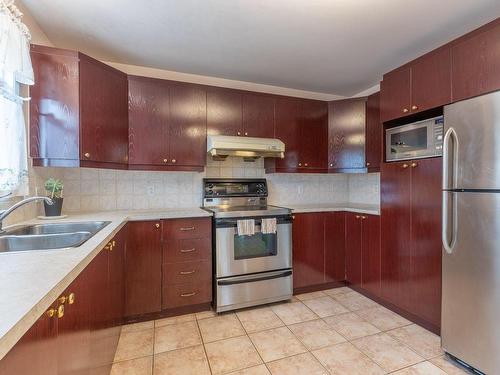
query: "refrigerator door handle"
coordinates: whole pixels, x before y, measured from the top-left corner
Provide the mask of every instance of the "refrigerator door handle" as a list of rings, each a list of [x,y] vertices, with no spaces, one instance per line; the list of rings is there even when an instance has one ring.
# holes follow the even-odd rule
[[[457,201],[456,192],[443,191],[442,224],[442,243],[445,250],[447,254],[452,254],[452,253],[457,241],[458,219],[457,211],[458,207]],[[450,225],[449,220],[451,216],[451,232],[449,236],[448,234]],[[452,201],[450,206],[450,196],[452,197]],[[451,210],[451,215],[450,214],[450,208]]]
[[[443,172],[442,179],[443,177],[442,185],[443,189],[453,189],[457,187],[458,161],[458,138],[456,132],[453,127],[449,127],[444,136],[443,143]],[[451,170],[451,180],[452,178],[451,186],[449,186],[450,178],[450,168]],[[453,146],[452,145],[451,156],[450,153],[450,141],[452,142]],[[450,166],[450,156],[451,158],[451,169]]]

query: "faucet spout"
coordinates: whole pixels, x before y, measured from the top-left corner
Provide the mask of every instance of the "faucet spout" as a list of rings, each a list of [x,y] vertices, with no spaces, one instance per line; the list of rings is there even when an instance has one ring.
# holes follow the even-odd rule
[[[28,203],[42,200],[46,202],[47,204],[52,205],[53,203],[52,199],[51,199],[47,197],[37,196],[33,196],[35,197],[29,197],[24,199],[19,202],[18,202],[7,209],[2,211],[0,211],[0,234],[4,232],[5,232],[2,228],[3,224],[3,220],[7,217],[14,211],[20,207]]]

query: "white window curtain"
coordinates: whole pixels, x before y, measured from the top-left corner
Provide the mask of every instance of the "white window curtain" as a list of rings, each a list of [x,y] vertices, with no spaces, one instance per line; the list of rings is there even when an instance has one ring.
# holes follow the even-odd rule
[[[26,128],[23,112],[23,103],[29,98],[23,98],[18,95],[20,84],[30,85],[34,84],[34,76],[29,52],[30,46],[30,35],[28,29],[21,21],[22,14],[14,5],[12,0],[0,0],[0,194],[12,192],[13,195],[28,195],[28,184]]]

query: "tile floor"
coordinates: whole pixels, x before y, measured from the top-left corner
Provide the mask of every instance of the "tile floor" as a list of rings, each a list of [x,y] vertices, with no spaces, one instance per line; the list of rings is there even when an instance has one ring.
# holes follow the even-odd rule
[[[447,360],[441,351],[439,337],[399,316],[349,288],[345,287],[299,295],[289,301],[218,315],[211,311],[128,325],[123,327],[111,375],[211,375],[227,374],[238,375],[344,375],[374,375],[391,373],[401,375],[449,375],[468,374],[463,369]]]

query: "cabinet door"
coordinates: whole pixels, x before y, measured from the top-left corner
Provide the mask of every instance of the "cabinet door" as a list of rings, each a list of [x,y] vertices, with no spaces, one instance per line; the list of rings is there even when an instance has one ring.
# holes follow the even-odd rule
[[[320,101],[303,100],[301,103],[300,126],[300,142],[299,140],[300,154],[299,163],[302,163],[302,168],[318,169],[322,169],[326,170],[327,166],[328,150],[328,107],[326,102]]]
[[[117,346],[124,315],[125,297],[125,279],[124,268],[125,250],[127,235],[127,228],[125,225],[112,240],[112,247],[109,248],[109,255],[108,280],[110,296],[109,305],[110,305],[109,320],[109,325],[111,345],[115,347]]]
[[[304,213],[302,214],[295,214],[293,236],[293,278],[294,288],[305,287],[324,283],[324,214],[320,213]]]
[[[127,103],[128,83],[126,74],[85,55],[80,54],[80,151],[81,161],[89,161],[107,163],[127,164],[128,158],[128,108]]]
[[[57,338],[58,358],[58,374],[61,375],[83,375],[89,373],[91,335],[90,334],[90,300],[91,296],[89,286],[90,281],[88,272],[84,270],[71,284],[60,297],[65,298],[64,309],[64,316],[58,320],[58,334]],[[70,299],[70,295],[74,296],[73,300]]]
[[[454,102],[500,89],[500,71],[499,67],[500,55],[500,22],[496,22],[492,27],[485,31],[468,38],[452,47],[452,94]]]
[[[366,98],[335,101],[329,103],[328,118],[328,152],[329,158],[328,167],[332,170],[361,169],[365,168],[365,138],[366,116]]]
[[[437,327],[440,327],[441,297],[441,258],[442,254],[441,235],[441,207],[442,203],[441,192],[442,158],[437,158],[414,161],[412,169],[412,222],[411,231],[412,257],[411,266],[412,288],[412,311],[419,316]]]
[[[341,282],[346,279],[345,260],[345,212],[331,212],[325,214],[325,282]]]
[[[369,172],[379,171],[382,158],[382,139],[383,127],[380,120],[380,92],[368,96],[366,104],[366,141],[365,152],[366,166]]]
[[[362,214],[348,212],[346,215],[346,280],[351,284],[355,286],[361,287],[362,275],[362,242],[361,238],[362,234]]]
[[[128,316],[157,312],[161,310],[161,284],[162,280],[161,269],[162,260],[161,249],[161,226],[160,221],[146,221],[142,222],[131,222],[127,224],[128,228],[128,236],[125,259],[125,273],[126,277],[125,286],[126,293],[125,302],[125,315]]]
[[[210,88],[207,92],[207,135],[225,135],[230,136],[243,135],[242,116],[242,95],[239,91],[220,88]]]
[[[384,75],[383,80],[381,83],[380,103],[381,117],[382,122],[402,117],[410,113],[411,104],[410,81],[410,68],[402,68]]]
[[[242,103],[242,118],[244,135],[251,137],[274,138],[274,106],[275,99],[271,96],[247,94],[243,94]]]
[[[362,215],[362,231],[361,235],[362,239],[362,288],[377,296],[380,296],[381,274],[381,249],[380,244],[381,226],[380,216],[376,215]]]
[[[58,356],[57,333],[57,328],[58,320],[57,316],[49,317],[45,312],[28,331],[24,335],[21,339],[0,361],[0,375],[52,375],[57,374],[57,360]],[[56,305],[50,307],[55,309]]]
[[[300,127],[299,123],[300,109],[300,102],[298,99],[290,98],[283,98],[281,97],[276,99],[276,127],[275,136],[283,142],[285,143],[285,155],[284,159],[276,159],[275,162],[276,168],[289,169],[294,169],[298,168],[299,161],[300,135]]]
[[[169,87],[167,81],[138,77],[129,77],[129,164],[134,165],[164,165],[168,159],[168,144],[166,143],[168,134],[169,106]]]
[[[411,238],[411,168],[408,161],[403,163],[383,163],[381,169],[381,236],[382,240],[381,259],[381,297],[402,308],[410,310],[411,248],[410,242]]]
[[[204,166],[206,161],[206,145],[207,123],[206,90],[200,86],[196,85],[176,83],[170,87],[170,110],[169,133],[169,164],[183,166]]]

